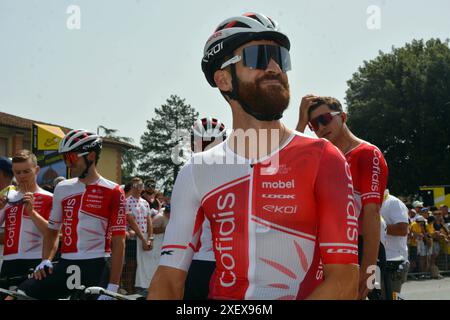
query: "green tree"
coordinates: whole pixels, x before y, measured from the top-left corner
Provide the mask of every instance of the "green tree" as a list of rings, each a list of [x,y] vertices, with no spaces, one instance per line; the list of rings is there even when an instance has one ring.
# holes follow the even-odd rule
[[[155,109],[156,116],[147,122],[147,129],[141,137],[141,146],[139,171],[145,176],[154,178],[167,191],[171,191],[177,175],[181,167],[190,155],[189,146],[186,140],[191,126],[198,117],[198,112],[177,95],[171,95],[161,107]],[[176,160],[173,155],[179,155]]]
[[[139,147],[130,148],[122,148],[122,164],[121,168],[122,174],[122,182],[126,182],[130,181],[132,177],[134,177],[137,173],[137,164],[139,160]],[[103,137],[113,139],[122,142],[130,144],[134,143],[133,139],[129,137],[119,136],[117,135],[118,131],[117,129],[113,129],[100,125],[97,130],[98,135],[99,133],[99,129],[103,129]]]
[[[450,184],[450,56],[449,41],[443,42],[437,39],[432,39],[426,42],[415,40],[401,48],[393,48],[391,53],[380,52],[379,56],[371,61],[364,61],[364,63],[348,82],[348,88],[346,95],[349,117],[348,125],[356,135],[376,145],[383,151],[389,167],[389,187],[394,194],[410,195],[417,193],[419,185]]]

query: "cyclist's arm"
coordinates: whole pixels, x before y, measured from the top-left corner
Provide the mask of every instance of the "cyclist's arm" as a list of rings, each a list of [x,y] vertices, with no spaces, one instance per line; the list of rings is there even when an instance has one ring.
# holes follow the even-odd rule
[[[41,216],[40,213],[33,209],[31,214],[29,216],[34,224],[41,233],[43,235],[44,235],[48,227],[48,220]]]
[[[151,236],[152,238],[154,233],[153,220],[150,213],[150,208],[148,208],[147,223],[148,237],[149,241]]]
[[[204,217],[203,212],[200,206],[200,200],[196,190],[192,171],[194,165],[190,162],[182,168],[177,176],[172,195],[172,207],[171,216],[164,236],[164,240],[161,250],[161,256],[159,266],[155,275],[150,285],[148,299],[183,299],[184,286],[186,275],[191,263],[194,253],[193,249],[197,244],[199,236],[198,231],[194,231],[196,225],[201,227]]]
[[[56,230],[48,228],[47,229],[44,234],[43,247],[42,260],[49,260],[51,261],[54,257],[58,248],[58,246],[59,235],[60,229]]]
[[[48,221],[48,225],[47,229],[44,234],[43,249],[43,260],[52,260],[55,255],[58,248],[58,244],[60,232],[62,224],[63,217],[62,202],[62,194],[61,183],[55,187],[53,198],[51,210],[50,215]]]
[[[360,291],[363,285],[365,287],[361,294],[361,298],[364,299],[368,292],[367,285],[367,279],[373,274],[366,272],[372,269],[368,267],[377,266],[377,262],[380,240],[380,214],[379,212],[380,206],[374,203],[370,203],[363,206],[362,228],[362,234],[364,245],[364,253],[361,261],[360,278]]]
[[[387,227],[387,233],[388,235],[397,236],[407,236],[409,227],[409,224],[407,223],[395,223],[397,224],[389,225]]]
[[[342,154],[331,143],[326,142],[318,169],[315,185],[315,199],[318,217],[318,236],[321,257],[324,265],[324,281],[309,295],[308,299],[355,299],[358,291],[358,248],[357,244],[358,234],[358,217],[355,204],[350,169]]]
[[[137,224],[133,215],[129,214],[127,214],[127,221],[130,227],[135,233],[138,238],[142,241],[145,242],[146,240],[142,232]]]
[[[149,292],[147,298],[149,300],[179,300],[183,299],[185,282],[187,273],[186,271],[166,266],[160,265],[157,270],[151,282]]]
[[[126,225],[126,201],[124,192],[117,185],[112,198],[110,210],[111,210],[111,229],[110,229],[112,238],[111,249],[111,271],[109,284],[119,285],[123,266],[125,247]]]
[[[357,166],[360,188],[362,209],[360,221],[361,226],[360,231],[364,242],[363,255],[361,260],[360,277],[360,298],[365,299],[369,291],[367,284],[367,280],[372,274],[367,272],[369,267],[377,265],[377,261],[379,250],[381,234],[380,221],[380,209],[383,199],[388,177],[388,170],[386,162],[380,150],[374,146],[365,149],[358,160]]]
[[[4,237],[5,239],[4,232],[4,228],[2,227],[5,219],[4,209],[0,209],[0,245],[4,244]]]
[[[153,233],[156,234],[161,234],[165,233],[166,227],[164,226],[160,226],[162,227],[154,227],[153,229]]]
[[[124,255],[125,245],[125,235],[117,235],[112,237],[111,253],[111,271],[109,283],[119,285],[120,283],[120,279],[122,271]]]
[[[358,280],[359,269],[357,265],[346,264],[348,265],[340,264],[329,264],[324,266],[324,280],[306,300],[353,300],[357,298]]]

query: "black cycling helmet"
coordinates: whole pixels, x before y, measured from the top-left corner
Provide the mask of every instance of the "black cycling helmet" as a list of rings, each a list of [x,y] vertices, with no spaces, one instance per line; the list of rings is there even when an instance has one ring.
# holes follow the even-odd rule
[[[234,17],[224,20],[215,30],[206,43],[204,49],[204,55],[202,61],[202,69],[209,84],[213,87],[217,87],[214,80],[214,73],[219,70],[226,57],[231,56],[235,50],[246,43],[257,40],[272,40],[288,50],[290,49],[290,42],[287,36],[281,32],[277,22],[262,14],[258,13],[248,13],[241,16]],[[239,98],[239,88],[237,78],[235,65],[231,64],[232,87],[232,91],[222,93],[230,98],[239,102],[245,112],[262,121],[271,121],[280,119],[283,112],[269,115],[257,113]]]

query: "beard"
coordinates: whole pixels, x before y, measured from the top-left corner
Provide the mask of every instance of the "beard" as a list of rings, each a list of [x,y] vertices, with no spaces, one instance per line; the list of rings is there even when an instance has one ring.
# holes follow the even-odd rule
[[[250,107],[253,112],[267,116],[270,116],[282,113],[287,109],[290,99],[289,85],[287,79],[279,75],[266,75],[254,81],[256,82],[243,82],[239,80],[239,99],[248,106]],[[278,80],[281,85],[267,85],[263,88],[260,83],[266,80]]]

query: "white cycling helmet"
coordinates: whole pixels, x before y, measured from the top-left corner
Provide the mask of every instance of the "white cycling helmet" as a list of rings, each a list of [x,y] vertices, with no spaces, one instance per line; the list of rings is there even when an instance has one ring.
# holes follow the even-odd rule
[[[206,117],[201,119],[197,119],[192,127],[192,134],[199,138],[206,139],[210,140],[214,138],[224,137],[226,135],[225,128],[224,124],[218,119],[210,117]]]
[[[96,134],[83,129],[75,129],[66,134],[66,135],[61,141],[59,147],[59,153],[73,152],[82,153],[87,153],[91,151],[100,151],[102,147],[102,139]]]
[[[226,133],[225,126],[219,119],[210,117],[206,117],[201,119],[197,119],[191,129],[191,149],[194,150],[194,141],[202,141],[202,151],[211,143],[217,139],[222,141],[226,139]]]
[[[87,131],[83,129],[77,129],[71,131],[64,137],[60,143],[58,152],[62,154],[72,152],[78,153],[79,158],[81,155],[84,159],[86,166],[85,170],[80,174],[79,178],[84,178],[88,175],[89,169],[92,165],[98,161],[99,157],[102,147],[102,140],[97,134]],[[89,160],[87,155],[92,151],[96,152],[96,157],[95,161]]]

